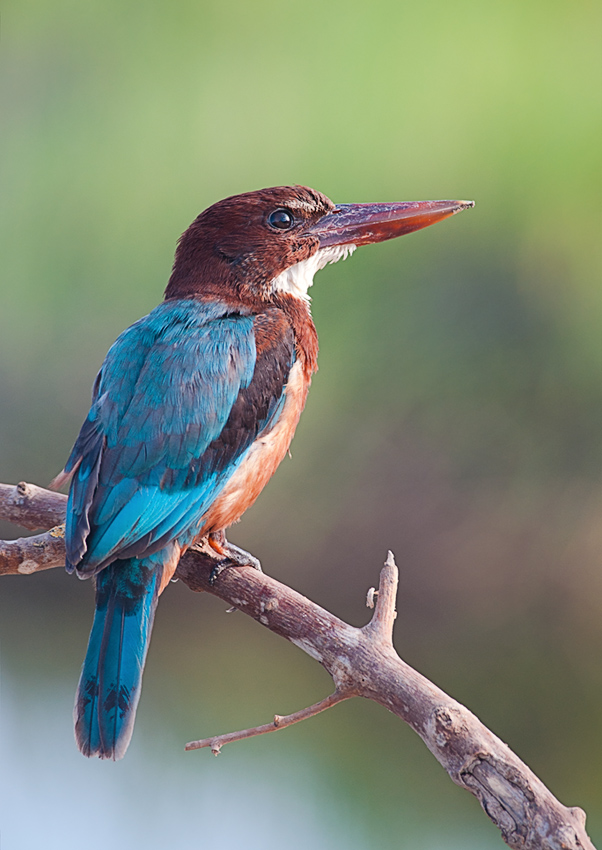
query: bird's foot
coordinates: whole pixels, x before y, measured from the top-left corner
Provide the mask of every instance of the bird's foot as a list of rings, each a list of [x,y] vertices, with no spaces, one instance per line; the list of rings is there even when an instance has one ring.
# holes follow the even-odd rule
[[[227,540],[224,531],[210,533],[207,538],[207,542],[212,549],[223,557],[213,568],[210,575],[209,581],[212,586],[221,573],[225,570],[234,567],[249,566],[262,572],[261,564],[259,560],[249,553],[241,548],[234,545]]]

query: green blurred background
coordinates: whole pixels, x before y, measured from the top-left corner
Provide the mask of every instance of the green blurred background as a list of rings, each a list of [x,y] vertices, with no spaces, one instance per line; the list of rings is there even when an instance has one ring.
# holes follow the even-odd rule
[[[0,74],[2,121],[0,259],[0,480],[46,483],[61,469],[86,412],[93,377],[116,334],[160,301],[178,237],[200,210],[226,195],[282,183],[307,183],[341,202],[473,197],[477,208],[411,237],[360,250],[351,260],[321,272],[312,291],[321,346],[320,367],[288,461],[230,537],[260,557],[266,570],[357,626],[367,621],[363,598],[391,547],[403,571],[395,642],[402,656],[471,709],[521,756],[564,803],[585,807],[593,840],[602,841],[602,315],[600,215],[600,6],[588,0],[361,2],[151,2],[6,0],[1,13]],[[160,604],[133,743],[123,763],[87,762],[72,741],[71,706],[92,615],[92,587],[58,571],[2,580],[1,817],[2,850],[88,847],[275,848],[501,848],[503,843],[472,797],[454,786],[417,737],[380,707],[356,700],[288,731],[229,747],[216,762],[206,751],[184,754],[184,741],[267,721],[328,694],[331,680],[311,658],[215,600],[172,585]]]

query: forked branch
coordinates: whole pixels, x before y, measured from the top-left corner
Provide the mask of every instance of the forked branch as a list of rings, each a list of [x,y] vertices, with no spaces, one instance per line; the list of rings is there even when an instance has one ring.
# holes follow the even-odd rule
[[[175,574],[193,590],[212,593],[298,646],[324,666],[335,682],[335,693],[315,705],[259,727],[190,743],[187,748],[211,747],[215,754],[226,743],[288,726],[353,696],[361,696],[379,703],[408,723],[420,736],[454,782],[475,795],[509,847],[526,850],[595,850],[585,830],[585,814],[581,809],[564,807],[522,761],[469,711],[404,662],[395,651],[392,641],[398,573],[391,553],[381,574],[375,610],[371,621],[362,628],[352,627],[285,585],[251,568],[225,569],[212,585],[211,576],[215,561],[210,550],[196,546],[183,556]],[[66,498],[25,484],[17,488],[0,485],[0,516],[34,529],[61,521]],[[34,538],[17,541],[24,559],[19,561],[12,541],[0,545],[0,573],[22,574],[63,564],[61,528]],[[36,568],[35,552],[49,544],[54,541]],[[43,508],[35,512],[38,498]]]

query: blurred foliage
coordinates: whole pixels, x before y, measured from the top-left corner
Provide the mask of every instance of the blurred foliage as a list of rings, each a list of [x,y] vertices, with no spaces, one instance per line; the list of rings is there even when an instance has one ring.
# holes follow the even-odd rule
[[[95,373],[116,334],[160,300],[178,235],[201,209],[226,195],[270,185],[305,182],[340,202],[474,197],[476,209],[408,238],[358,251],[353,259],[320,273],[312,293],[321,346],[320,369],[288,461],[233,536],[262,559],[265,568],[355,623],[365,622],[362,596],[390,547],[404,570],[397,638],[402,655],[475,711],[531,765],[564,802],[586,807],[592,837],[602,837],[602,569],[602,254],[600,236],[600,7],[588,0],[567,3],[527,0],[396,3],[386,0],[291,4],[268,2],[7,2],[3,4],[0,72],[2,123],[0,251],[3,295],[0,316],[0,479],[46,482],[61,468],[85,414]],[[32,777],[63,769],[62,779],[84,784],[94,775],[99,801],[112,799],[113,783],[135,783],[166,770],[175,782],[226,782],[227,769],[177,751],[185,739],[263,721],[325,695],[330,684],[315,664],[238,616],[222,618],[214,604],[172,587],[161,604],[130,765],[92,766],[69,751],[69,708],[91,618],[91,587],[58,574],[5,580],[1,599],[5,694],[18,696],[16,730],[3,724],[26,789]],[[503,846],[474,803],[452,785],[419,742],[375,706],[349,704],[292,731],[227,751],[238,772],[230,803],[238,804],[256,787],[291,787],[291,800],[305,799],[300,846],[372,846],[418,848]],[[60,762],[51,764],[28,744],[41,721],[65,744],[46,743]],[[169,804],[159,827],[145,839],[149,848],[176,834],[182,816]],[[69,847],[70,804],[64,797],[51,812],[58,846]],[[136,825],[136,813],[123,808],[115,822],[124,837]],[[210,843],[227,849],[241,840],[234,825]],[[23,794],[16,793],[12,819],[22,814]],[[48,701],[46,721],[33,708]],[[198,846],[182,833],[179,846]]]

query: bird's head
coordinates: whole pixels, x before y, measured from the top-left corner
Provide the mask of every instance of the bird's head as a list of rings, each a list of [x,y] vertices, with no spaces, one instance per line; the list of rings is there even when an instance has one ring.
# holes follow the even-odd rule
[[[284,294],[305,301],[315,273],[327,264],[347,256],[358,246],[393,238],[428,226],[474,204],[470,201],[430,201],[401,203],[347,204],[336,205],[322,193],[304,186],[284,186],[264,189],[226,198],[203,211],[181,237],[177,247],[173,270],[165,293],[166,299],[196,296],[217,296],[250,303],[272,301]]]

